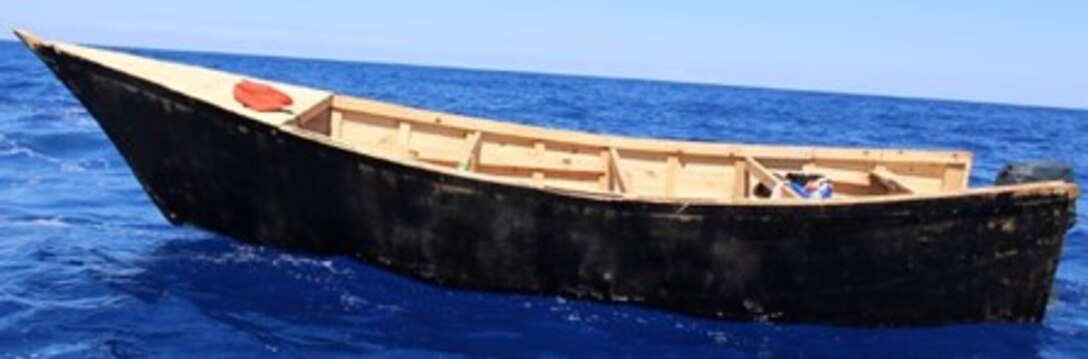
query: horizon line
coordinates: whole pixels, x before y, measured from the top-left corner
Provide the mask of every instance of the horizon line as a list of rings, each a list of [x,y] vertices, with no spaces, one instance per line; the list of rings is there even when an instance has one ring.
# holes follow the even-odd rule
[[[763,85],[732,84],[684,79],[672,79],[584,73],[526,69],[512,69],[477,67],[469,65],[450,65],[409,62],[395,62],[376,60],[298,55],[263,53],[249,53],[220,50],[181,48],[172,48],[153,46],[137,46],[82,43],[73,44],[102,48],[108,48],[128,50],[145,50],[184,53],[268,58],[273,59],[300,60],[356,64],[362,64],[456,70],[528,75],[541,75],[562,77],[641,82],[652,82],[670,84],[695,86],[726,87],[751,90],[763,90],[822,95],[839,95],[913,101],[928,101],[977,105],[1016,107],[1032,109],[1074,112],[1088,112],[1088,107],[1077,107],[1077,105],[1053,105],[1007,102],[999,102],[992,100],[926,97],[925,95],[911,95],[884,93],[867,93],[844,90],[792,88]],[[0,42],[10,42],[23,45],[17,38],[3,37]]]

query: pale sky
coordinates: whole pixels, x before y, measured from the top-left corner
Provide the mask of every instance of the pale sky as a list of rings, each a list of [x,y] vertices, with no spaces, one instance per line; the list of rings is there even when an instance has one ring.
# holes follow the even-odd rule
[[[0,0],[0,26],[27,28],[48,39],[108,45],[255,54],[650,79],[749,86],[1021,104],[1088,109],[1088,0],[888,1],[721,1],[553,0],[536,2],[487,0],[311,1],[200,0],[174,1],[102,0],[94,1]],[[15,39],[6,32],[0,39]]]

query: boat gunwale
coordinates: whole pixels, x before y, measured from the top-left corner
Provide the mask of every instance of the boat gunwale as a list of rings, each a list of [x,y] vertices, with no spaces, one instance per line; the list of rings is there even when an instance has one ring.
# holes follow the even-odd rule
[[[388,152],[370,149],[363,146],[355,146],[347,142],[333,140],[324,135],[294,126],[284,125],[277,128],[283,132],[355,154],[412,168],[465,179],[546,192],[550,194],[599,201],[644,203],[685,206],[724,206],[823,207],[868,204],[894,203],[992,195],[1011,194],[1015,196],[1054,195],[1076,199],[1080,193],[1078,185],[1061,181],[1050,181],[976,188],[949,193],[930,193],[896,194],[880,196],[844,198],[835,198],[820,200],[756,199],[758,198],[734,199],[685,198],[628,195],[606,192],[590,191],[535,185],[526,181],[510,180],[473,172],[468,172],[425,162],[391,156]]]
[[[660,138],[596,133],[516,123],[418,108],[394,103],[339,94],[333,94],[333,108],[367,114],[466,131],[479,131],[483,128],[498,135],[531,140],[551,141],[587,147],[613,147],[622,151],[639,151],[686,155],[738,157],[748,156],[757,157],[771,157],[775,160],[869,160],[887,163],[906,162],[923,162],[929,164],[970,164],[974,155],[967,151],[945,150],[915,150],[880,148],[822,146],[770,145],[668,139]],[[844,152],[854,156],[840,157],[829,155],[834,152]],[[783,155],[786,151],[800,153]],[[442,122],[434,122],[437,117]]]

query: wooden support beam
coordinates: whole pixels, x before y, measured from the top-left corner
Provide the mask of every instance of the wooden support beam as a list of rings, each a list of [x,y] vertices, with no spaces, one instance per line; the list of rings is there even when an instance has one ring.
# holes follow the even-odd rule
[[[609,151],[611,158],[610,164],[613,175],[612,177],[615,179],[615,187],[613,188],[616,193],[627,193],[627,182],[625,173],[621,161],[622,160],[616,148],[610,146]]]
[[[601,162],[604,167],[603,173],[599,178],[599,189],[603,191],[611,191],[613,182],[612,176],[613,176],[611,169],[611,155],[607,149],[602,149],[599,154]]]
[[[461,157],[463,159],[458,163],[458,167],[462,170],[473,172],[477,171],[479,160],[479,156],[482,134],[478,131],[474,131],[469,134],[466,139],[467,142],[465,151]]]
[[[743,158],[734,162],[734,176],[732,197],[736,199],[743,199],[748,197],[749,181],[749,174],[747,168],[747,162]]]
[[[340,111],[332,110],[330,114],[329,131],[329,136],[332,138],[341,138],[343,131],[343,113]]]
[[[918,191],[910,187],[895,174],[888,170],[883,166],[877,166],[870,174],[873,181],[888,189],[891,193],[905,193],[909,194],[914,193],[918,193]]]
[[[665,193],[666,197],[676,197],[676,184],[680,169],[679,155],[669,155],[666,160],[665,183]]]
[[[785,185],[781,179],[780,179],[764,166],[752,157],[748,156],[744,158],[750,172],[757,180],[773,192],[774,188],[782,188],[781,195],[786,198],[799,198],[799,197],[790,186]]]

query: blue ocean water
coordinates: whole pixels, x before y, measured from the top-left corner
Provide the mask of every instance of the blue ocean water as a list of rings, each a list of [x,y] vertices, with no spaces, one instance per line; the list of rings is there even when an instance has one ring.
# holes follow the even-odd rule
[[[159,215],[104,134],[83,108],[31,54],[14,42],[0,42],[0,155],[0,355],[101,357],[230,355],[345,356],[362,353],[400,355],[765,357],[769,356],[895,357],[899,356],[1088,357],[1088,210],[1080,211],[1078,224],[1069,235],[1046,320],[1040,325],[991,324],[899,329],[873,329],[715,321],[627,305],[586,302],[546,296],[500,294],[444,288],[421,283],[344,258],[296,254],[244,244],[196,229],[172,227]],[[211,54],[134,50],[141,54],[434,109],[561,128],[629,135],[736,142],[957,149],[974,150],[977,160],[971,183],[987,185],[1005,160],[1058,160],[1074,163],[1080,184],[1088,181],[1088,111],[640,81]]]

